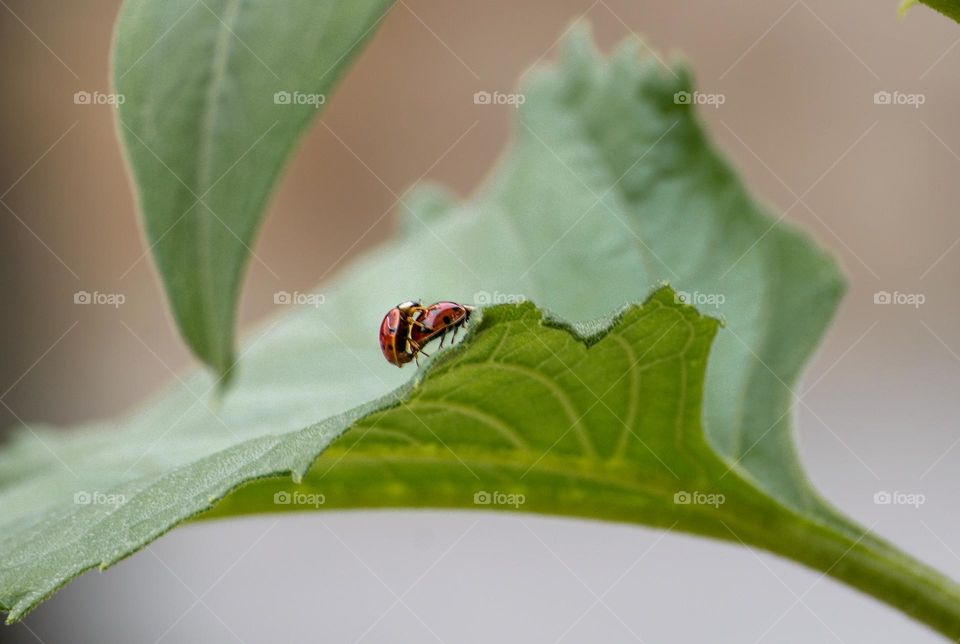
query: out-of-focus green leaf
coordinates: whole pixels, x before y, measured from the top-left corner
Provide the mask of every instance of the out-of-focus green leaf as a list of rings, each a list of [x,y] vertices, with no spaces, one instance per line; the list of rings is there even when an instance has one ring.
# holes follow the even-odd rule
[[[196,355],[223,376],[232,368],[235,315],[243,276],[268,199],[283,166],[301,133],[329,99],[329,92],[387,10],[390,0],[285,0],[281,3],[228,0],[125,0],[117,25],[114,52],[114,80],[117,92],[125,98],[119,106],[119,130],[133,174],[148,240],[176,321],[185,340]]]

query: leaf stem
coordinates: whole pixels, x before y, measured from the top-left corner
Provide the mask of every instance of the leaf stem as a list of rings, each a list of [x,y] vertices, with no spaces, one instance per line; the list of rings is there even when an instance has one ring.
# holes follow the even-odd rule
[[[801,515],[793,515],[774,530],[764,530],[755,540],[758,546],[818,570],[883,602],[925,624],[954,641],[960,640],[960,585],[897,547],[875,536],[867,529],[860,528],[858,535],[844,533],[834,528]],[[756,527],[739,524],[738,529],[755,533]]]

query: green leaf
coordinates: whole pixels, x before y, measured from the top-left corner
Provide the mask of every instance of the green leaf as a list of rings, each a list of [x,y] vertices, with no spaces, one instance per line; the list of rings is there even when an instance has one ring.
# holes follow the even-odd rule
[[[910,8],[921,2],[929,7],[960,23],[960,0],[902,0],[898,8],[898,15],[902,18]]]
[[[124,421],[62,433],[42,428],[25,429],[0,457],[0,601],[16,620],[66,581],[90,567],[111,565],[185,519],[292,510],[374,507],[476,507],[474,494],[501,492],[528,511],[666,526],[768,549],[827,573],[896,606],[952,637],[960,637],[960,591],[956,585],[845,519],[816,495],[802,472],[789,433],[790,388],[832,315],[843,288],[836,265],[803,237],[757,207],[707,141],[683,92],[692,91],[685,68],[664,69],[632,41],[607,60],[595,54],[585,33],[576,30],[559,65],[530,74],[513,146],[485,190],[460,205],[439,188],[422,188],[404,203],[404,236],[363,258],[322,291],[324,304],[282,316],[246,344],[245,367],[222,407],[206,406],[215,380],[203,372]],[[484,309],[464,343],[441,353],[415,377],[384,362],[373,335],[387,307],[416,296],[479,303],[527,299],[578,325],[576,333],[526,303]],[[658,289],[643,308],[632,307],[608,322],[588,322],[644,298],[664,278],[691,301],[726,319],[711,348],[716,323],[686,306],[667,288]],[[75,505],[75,492],[122,495],[123,504]]]
[[[387,10],[390,0],[286,0],[281,9],[270,3],[233,0],[125,0],[118,22],[114,50],[114,79],[117,92],[125,97],[118,111],[120,132],[135,180],[147,237],[179,329],[194,353],[223,376],[233,367],[234,320],[243,274],[272,188],[297,139],[327,100],[332,87]]]

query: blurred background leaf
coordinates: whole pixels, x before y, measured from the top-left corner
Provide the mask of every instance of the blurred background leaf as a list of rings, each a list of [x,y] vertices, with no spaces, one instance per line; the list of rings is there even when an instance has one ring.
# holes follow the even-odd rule
[[[149,242],[177,325],[192,351],[227,381],[232,366],[235,318],[245,266],[256,253],[251,249],[268,200],[283,166],[306,126],[325,104],[332,87],[386,14],[390,0],[292,0],[279,7],[269,3],[234,0],[127,0],[117,23],[114,53],[114,85],[124,99],[119,108],[119,130],[129,160]]]

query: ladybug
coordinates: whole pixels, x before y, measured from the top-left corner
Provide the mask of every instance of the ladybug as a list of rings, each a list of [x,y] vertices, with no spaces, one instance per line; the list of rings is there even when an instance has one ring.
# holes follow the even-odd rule
[[[443,301],[424,307],[419,301],[410,301],[398,305],[389,310],[380,325],[379,339],[382,352],[387,361],[399,367],[411,361],[417,360],[420,353],[428,355],[423,349],[424,345],[440,336],[442,346],[448,331],[453,330],[454,339],[459,328],[467,323],[472,307],[458,304],[454,302]]]
[[[416,352],[411,344],[411,327],[416,317],[426,310],[420,302],[410,301],[399,304],[388,311],[381,323],[379,333],[379,341],[382,352],[387,361],[400,367],[414,359]]]
[[[452,329],[454,334],[451,340],[455,340],[457,331],[468,322],[472,308],[458,303],[447,301],[441,301],[426,307],[421,317],[417,318],[419,323],[411,328],[411,337],[420,347],[439,336],[441,340],[441,348],[447,332]]]

